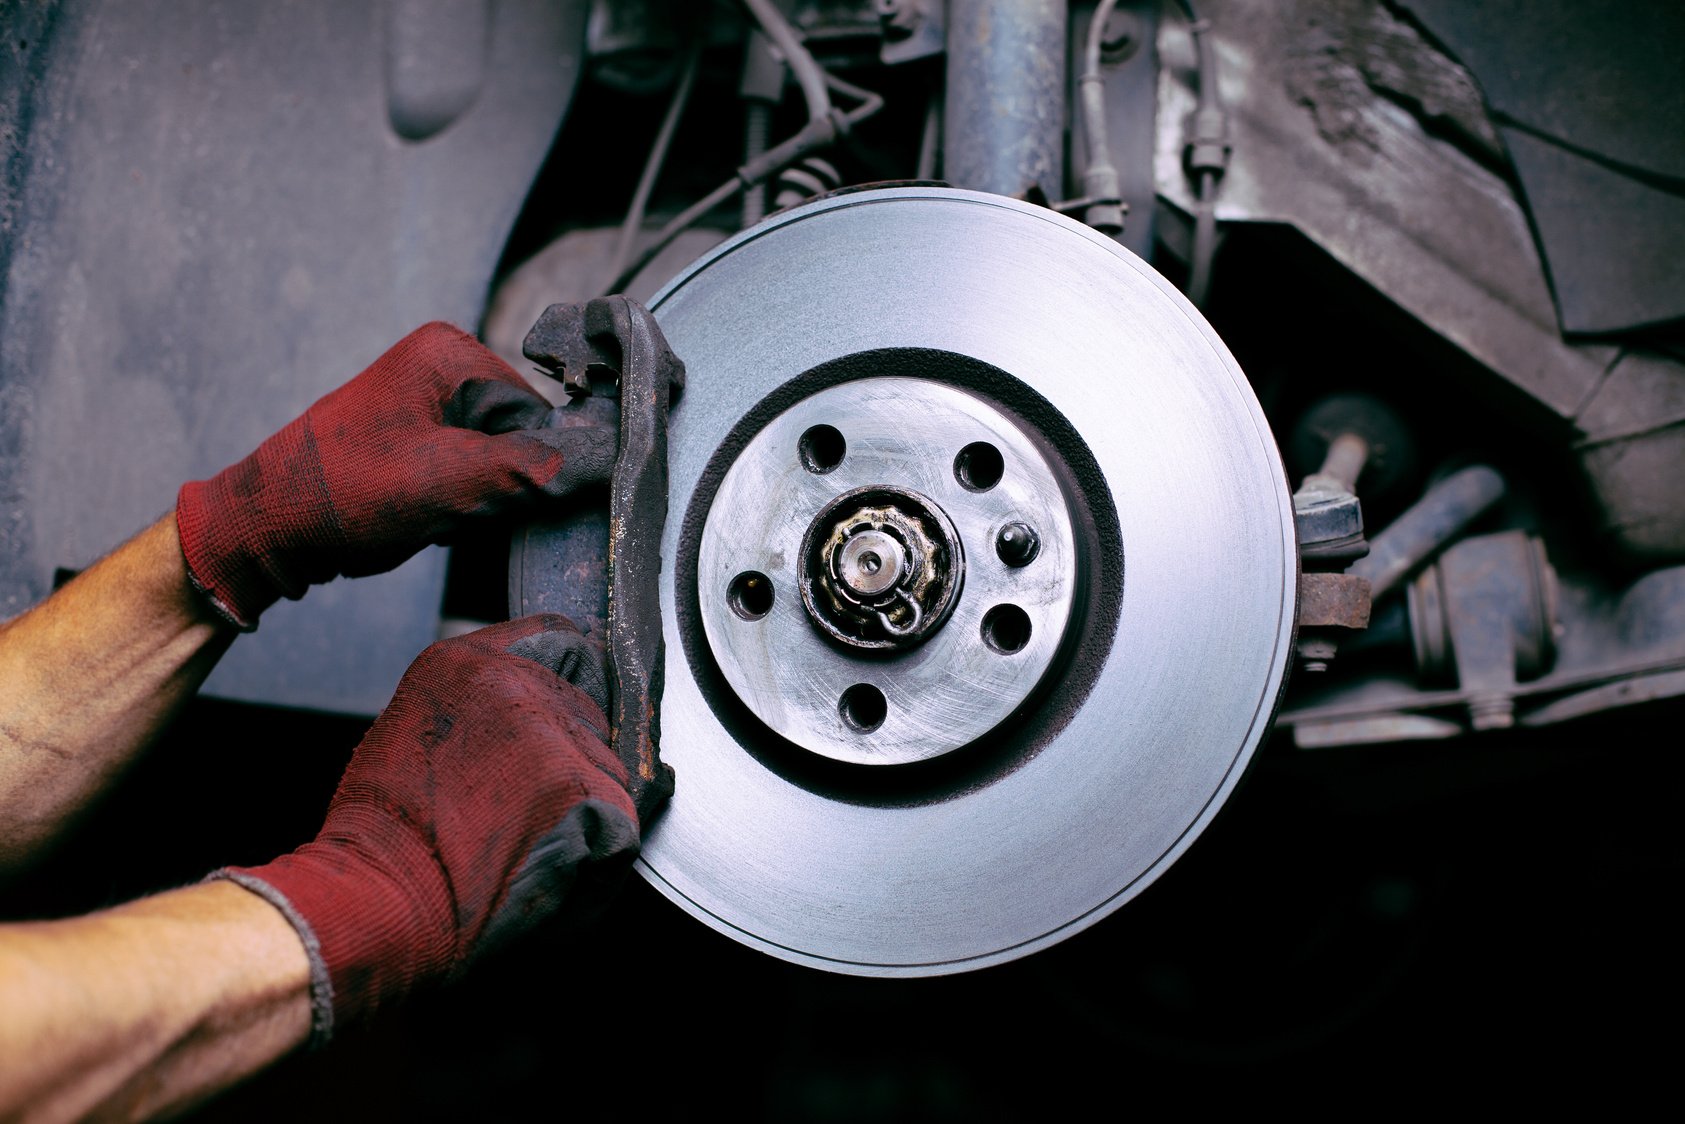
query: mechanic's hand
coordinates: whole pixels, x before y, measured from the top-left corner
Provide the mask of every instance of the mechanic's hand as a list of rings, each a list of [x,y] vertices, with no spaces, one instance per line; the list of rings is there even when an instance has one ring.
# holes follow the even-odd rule
[[[248,457],[210,479],[185,485],[178,496],[177,523],[189,573],[222,615],[241,628],[254,629],[258,615],[280,597],[299,598],[310,584],[391,570],[427,544],[442,542],[469,526],[532,510],[541,502],[611,476],[618,438],[612,427],[539,428],[551,407],[511,369],[470,335],[437,321],[414,331],[348,384],[322,398]]]
[[[297,928],[312,962],[313,1041],[324,1042],[334,1025],[362,1019],[421,985],[454,976],[484,951],[560,912],[575,920],[596,910],[638,853],[639,827],[671,790],[670,770],[658,769],[659,784],[643,786],[610,751],[602,706],[605,678],[601,652],[559,615],[543,615],[509,622],[433,645],[418,657],[351,758],[317,840],[264,866],[217,871],[273,902]]]

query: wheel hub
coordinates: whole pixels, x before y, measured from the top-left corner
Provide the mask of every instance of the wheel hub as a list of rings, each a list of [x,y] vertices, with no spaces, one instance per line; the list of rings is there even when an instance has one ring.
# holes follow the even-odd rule
[[[783,411],[749,441],[729,469],[709,509],[700,547],[697,597],[712,654],[735,694],[772,732],[821,757],[862,765],[900,765],[939,757],[983,738],[1029,698],[1053,662],[1071,617],[1078,570],[1070,511],[1053,466],[1014,420],[978,395],[933,380],[867,377],[823,389]],[[1038,544],[1033,560],[1005,562],[995,543],[1034,526]],[[737,597],[752,582],[767,591],[766,611],[745,613]]]

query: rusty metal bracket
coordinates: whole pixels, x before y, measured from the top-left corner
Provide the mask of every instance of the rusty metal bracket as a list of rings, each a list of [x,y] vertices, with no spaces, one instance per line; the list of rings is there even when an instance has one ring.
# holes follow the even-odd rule
[[[1334,627],[1351,630],[1368,628],[1371,611],[1371,590],[1369,581],[1361,577],[1338,573],[1307,572],[1301,574],[1299,581],[1299,624],[1301,628]]]
[[[668,503],[667,419],[672,398],[684,385],[684,366],[667,345],[651,313],[622,295],[571,305],[551,305],[522,343],[524,356],[556,373],[573,396],[616,390],[619,398],[618,449],[610,490],[608,521],[608,614],[606,647],[609,659],[611,736],[613,749],[627,767],[640,817],[646,818],[673,791],[672,771],[659,759],[659,710],[663,686],[664,648],[659,590],[660,546]]]
[[[1299,577],[1299,611],[1296,647],[1302,671],[1317,673],[1326,671],[1344,636],[1368,628],[1372,601],[1370,584],[1366,579],[1340,573],[1305,571]]]

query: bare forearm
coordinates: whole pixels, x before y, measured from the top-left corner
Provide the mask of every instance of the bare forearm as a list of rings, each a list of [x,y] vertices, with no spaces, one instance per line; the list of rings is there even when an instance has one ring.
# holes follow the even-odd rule
[[[191,1105],[263,1067],[304,1041],[310,1025],[308,960],[293,927],[267,902],[232,883],[216,882],[180,890],[79,919],[0,926],[0,1057],[28,1063],[0,1066],[0,1120],[139,1119]]]
[[[212,611],[188,581],[173,518],[167,516],[82,574],[43,603],[0,628],[0,809],[0,872],[22,865],[35,855],[130,762],[196,690],[235,635]]]

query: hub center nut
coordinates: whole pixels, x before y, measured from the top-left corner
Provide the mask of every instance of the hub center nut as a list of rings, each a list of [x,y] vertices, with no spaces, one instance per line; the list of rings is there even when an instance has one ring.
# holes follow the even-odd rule
[[[826,635],[849,648],[873,650],[903,650],[917,645],[943,624],[956,603],[964,576],[964,559],[959,537],[948,517],[930,499],[904,488],[876,486],[856,489],[835,498],[818,513],[804,535],[800,584],[804,605],[813,623]]]
[[[875,598],[894,588],[899,582],[907,565],[907,554],[898,540],[886,531],[868,528],[854,533],[844,541],[838,561],[838,578],[854,593],[863,598]]]

